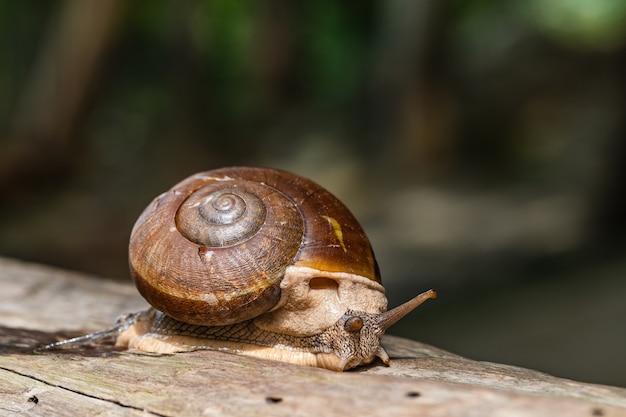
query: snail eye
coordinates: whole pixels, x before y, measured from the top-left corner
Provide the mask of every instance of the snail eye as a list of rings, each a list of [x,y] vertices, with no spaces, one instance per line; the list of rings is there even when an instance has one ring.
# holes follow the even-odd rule
[[[363,319],[357,316],[351,316],[346,320],[344,324],[344,328],[347,332],[351,333],[355,333],[360,331],[363,326]]]

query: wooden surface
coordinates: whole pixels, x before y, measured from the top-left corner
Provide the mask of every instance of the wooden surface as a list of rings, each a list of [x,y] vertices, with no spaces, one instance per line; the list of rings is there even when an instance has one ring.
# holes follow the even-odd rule
[[[270,416],[312,416],[347,415],[376,416],[626,416],[626,389],[582,383],[558,378],[534,371],[510,366],[469,360],[421,343],[390,336],[385,337],[384,344],[392,359],[391,367],[378,365],[342,373],[208,351],[156,356],[117,351],[107,346],[87,350],[33,354],[30,345],[51,341],[61,333],[73,334],[101,329],[114,323],[118,315],[145,307],[133,286],[0,258],[0,416],[74,416],[78,415],[137,416]]]

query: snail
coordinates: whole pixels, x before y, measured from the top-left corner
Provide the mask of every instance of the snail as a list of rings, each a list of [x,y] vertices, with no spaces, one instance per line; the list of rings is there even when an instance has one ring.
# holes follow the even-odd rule
[[[386,329],[426,300],[437,295],[432,289],[389,311],[379,271],[370,242],[353,214],[331,193],[310,180],[282,170],[250,167],[229,167],[198,173],[185,179],[153,200],[140,216],[132,229],[129,246],[129,265],[132,278],[139,292],[152,307],[145,311],[129,316],[118,328],[116,345],[140,351],[167,353],[205,349],[214,349],[340,371],[371,363],[377,358],[389,365],[390,358],[381,345],[381,338]]]

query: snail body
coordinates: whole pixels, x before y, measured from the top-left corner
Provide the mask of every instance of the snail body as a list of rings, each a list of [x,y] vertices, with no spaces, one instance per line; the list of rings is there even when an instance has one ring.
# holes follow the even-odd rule
[[[435,293],[431,290],[388,312],[387,300],[370,242],[353,214],[332,194],[312,181],[281,170],[246,167],[231,167],[195,174],[154,199],[139,217],[131,233],[129,248],[129,262],[132,278],[140,294],[153,306],[118,336],[117,345],[150,352],[172,352],[202,349],[216,349],[340,371],[372,362],[377,356],[386,364],[390,360],[379,341],[387,328]]]

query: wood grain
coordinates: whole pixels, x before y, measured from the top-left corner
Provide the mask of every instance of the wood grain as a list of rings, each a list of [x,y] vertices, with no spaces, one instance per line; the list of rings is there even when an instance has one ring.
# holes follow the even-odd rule
[[[0,258],[0,415],[64,415],[249,416],[317,416],[321,415],[448,416],[626,416],[626,389],[571,381],[531,370],[499,364],[473,361],[421,343],[391,336],[385,336],[384,344],[392,359],[391,367],[379,364],[349,372],[340,373],[212,351],[204,351],[173,355],[148,355],[116,350],[108,347],[34,354],[28,345],[54,338],[57,332],[91,331],[111,325],[119,314],[145,307],[132,286],[40,266]]]

